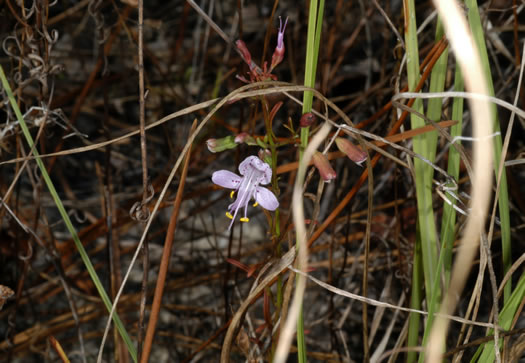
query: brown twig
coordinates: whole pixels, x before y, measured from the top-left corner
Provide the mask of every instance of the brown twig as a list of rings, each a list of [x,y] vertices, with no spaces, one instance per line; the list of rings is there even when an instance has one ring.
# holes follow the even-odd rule
[[[140,214],[147,218],[148,214],[147,206],[148,198],[148,175],[147,150],[145,128],[145,99],[143,47],[144,47],[143,33],[144,21],[144,15],[143,0],[138,0],[138,60],[139,82],[139,102],[140,136],[142,175],[142,188],[143,188],[141,208]],[[143,274],[141,290],[141,295],[138,338],[138,356],[140,360],[142,352],[142,343],[144,331],[145,313],[147,298],[147,290],[149,266],[149,252],[148,239],[147,236],[142,248],[142,254]]]

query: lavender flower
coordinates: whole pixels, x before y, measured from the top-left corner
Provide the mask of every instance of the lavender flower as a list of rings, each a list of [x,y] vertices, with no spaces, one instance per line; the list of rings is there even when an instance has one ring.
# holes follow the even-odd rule
[[[213,183],[228,189],[232,189],[231,198],[237,190],[237,197],[235,201],[229,205],[226,216],[232,220],[228,229],[232,226],[238,211],[244,207],[244,216],[239,220],[243,222],[248,222],[247,213],[248,204],[252,198],[256,200],[255,207],[258,203],[264,208],[271,211],[275,210],[280,205],[275,195],[268,189],[260,186],[260,184],[265,185],[271,181],[272,171],[269,165],[255,156],[248,156],[239,166],[239,171],[241,176],[227,170],[220,170],[213,173],[212,178]]]

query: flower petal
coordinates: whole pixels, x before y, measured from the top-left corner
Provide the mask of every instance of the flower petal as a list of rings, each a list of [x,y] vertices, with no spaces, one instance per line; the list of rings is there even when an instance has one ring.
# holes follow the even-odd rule
[[[239,171],[242,176],[246,175],[251,171],[252,171],[254,167],[252,164],[253,161],[257,159],[257,160],[261,160],[254,156],[249,156],[242,161],[239,166]]]
[[[255,200],[264,208],[271,211],[276,210],[279,205],[279,203],[275,195],[269,189],[262,187],[257,186],[255,192]]]
[[[220,170],[212,173],[212,181],[216,184],[225,188],[232,189],[237,189],[241,182],[242,178],[236,174],[227,170]]]
[[[270,165],[260,159],[256,156],[248,156],[239,166],[239,173],[244,176],[256,170],[258,174],[256,182],[265,185],[271,182],[272,171]]]

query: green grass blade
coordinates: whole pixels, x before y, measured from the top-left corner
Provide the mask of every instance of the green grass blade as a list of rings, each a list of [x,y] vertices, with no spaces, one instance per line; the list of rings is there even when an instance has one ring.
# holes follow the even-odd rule
[[[446,196],[453,205],[443,202],[443,213],[441,230],[442,248],[442,252],[444,256],[445,289],[448,287],[452,265],[452,250],[455,237],[456,211],[452,206],[456,204],[456,200],[447,191]],[[464,100],[461,98],[455,98],[453,101],[451,119],[458,122],[457,124],[452,126],[450,132],[452,138],[462,135],[462,123]],[[448,167],[447,172],[457,181],[459,180],[460,158],[460,154],[452,145],[449,150],[448,163]],[[454,91],[464,91],[464,83],[460,67],[457,66],[455,72]],[[456,144],[460,144],[459,140]]]
[[[422,282],[423,280],[421,262],[421,247],[419,239],[415,246],[413,265],[411,291],[411,299],[410,308],[417,310],[421,309],[422,294],[421,296],[422,288]],[[419,340],[419,336],[420,314],[416,313],[410,313],[409,318],[409,324],[407,342],[407,347],[416,347],[420,345]],[[417,352],[413,351],[407,353],[407,363],[412,363],[417,361]],[[417,224],[417,232],[419,232],[419,224]]]
[[[468,9],[468,21],[481,57],[482,64],[487,81],[490,97],[495,95],[486,45],[484,38],[484,33],[476,0],[466,0],[465,2]],[[509,209],[508,190],[506,175],[505,170],[502,174],[500,186],[500,192],[498,200],[499,215],[501,226],[501,237],[504,272],[506,273],[511,265],[510,217]],[[497,176],[500,163],[502,148],[501,128],[498,120],[496,106],[491,103],[491,111],[494,122],[494,132],[499,132],[501,133],[493,138],[494,152],[494,168]],[[504,289],[504,303],[508,300],[512,291],[510,279]]]
[[[420,159],[415,157],[414,164],[418,217],[420,228],[420,232],[417,237],[421,240],[421,247],[425,289],[427,301],[431,301],[431,287],[436,273],[437,259],[437,233],[435,224],[432,200],[432,176],[433,172],[432,168]],[[405,38],[407,62],[408,87],[410,92],[414,90],[420,77],[419,72],[419,58],[417,36],[416,18],[414,0],[405,0],[405,5],[407,8],[408,19],[405,19]],[[427,142],[427,135],[430,133],[426,133],[413,138],[413,148],[414,152],[421,155],[432,162],[430,158]],[[424,120],[411,113],[411,126],[413,129],[425,126]],[[414,103],[413,108],[418,112],[423,113],[423,102],[418,98]],[[431,153],[435,154],[435,150]]]
[[[310,0],[310,9],[308,22],[307,43],[306,59],[305,70],[304,85],[311,88],[315,88],[316,71],[317,67],[320,44],[322,27],[324,14],[324,0],[320,0],[318,5],[317,0]],[[309,91],[305,91],[303,97],[303,103],[302,114],[312,111],[313,93]],[[308,143],[309,127],[303,127],[301,130],[301,146],[300,151],[302,157],[302,152]]]
[[[511,326],[519,307],[525,297],[525,272],[523,272],[517,285],[502,309],[499,314],[499,324],[503,330],[509,330]],[[478,357],[480,351],[482,351],[480,357],[475,361],[480,362],[485,362],[489,363],[493,362],[495,358],[494,342],[493,340],[479,347],[475,357]],[[500,339],[498,343],[499,347],[504,339]],[[490,330],[487,335],[493,334],[493,330]]]
[[[67,213],[61,200],[52,182],[44,164],[41,159],[37,150],[34,146],[34,142],[19,108],[17,104],[11,89],[1,65],[0,66],[0,76],[2,84],[7,94],[13,110],[19,122],[26,141],[33,150],[34,156],[43,178],[65,224],[73,239],[80,256],[108,311],[111,311],[112,304],[102,285],[90,260]],[[122,322],[116,313],[113,315],[113,320],[117,328],[127,347],[130,354],[135,362],[137,361],[137,355],[136,350]]]
[[[308,23],[307,40],[306,59],[305,70],[304,85],[307,87],[314,88],[315,84],[315,79],[318,57],[319,44],[316,48],[317,32],[320,40],[320,36],[322,25],[322,18],[318,17],[318,0],[310,0],[309,16]],[[303,98],[303,113],[311,112],[313,99],[313,93],[305,90]],[[322,16],[324,5],[324,0],[323,0],[319,10]]]
[[[420,159],[416,158],[414,164],[418,216],[417,229],[417,237],[414,254],[411,307],[416,309],[420,307],[422,297],[421,292],[422,283],[424,284],[427,301],[431,301],[430,293],[437,260],[437,241],[432,202],[432,187],[431,183],[432,173]],[[406,63],[409,92],[414,90],[420,78],[419,69],[419,57],[417,31],[416,16],[414,0],[404,0],[405,16],[405,29]],[[420,318],[411,313],[410,317],[407,346],[419,346],[419,324]],[[426,142],[426,134],[413,138],[413,151],[427,158],[428,150]],[[421,118],[411,114],[411,125],[412,129],[424,126],[424,122]],[[417,98],[413,105],[413,109],[423,114],[423,102]],[[409,352],[407,356],[407,362],[411,363],[417,360],[417,352]]]
[[[429,92],[443,92],[445,84],[448,60],[448,46],[438,59],[431,71]],[[436,123],[441,121],[442,105],[442,98],[433,98],[428,100],[427,115],[428,118]],[[438,135],[437,131],[427,132],[426,134],[427,156],[432,162],[435,158]],[[444,36],[444,30],[440,18],[438,18],[436,28],[435,41],[438,42]],[[432,178],[435,169],[429,167],[430,171],[430,177]]]
[[[439,309],[439,302],[441,298],[441,294],[440,273],[444,258],[443,251],[441,251],[440,257],[436,266],[431,288],[430,299],[427,298],[429,315],[427,321],[424,332],[423,343],[425,347],[431,329],[434,318],[433,314]],[[430,81],[429,92],[441,92],[444,90],[448,61],[448,46],[440,56],[432,69]],[[442,98],[433,98],[428,101],[427,117],[434,122],[438,122],[441,120],[442,102]],[[427,158],[431,161],[435,160],[436,149],[438,136],[437,131],[433,131],[426,134]],[[444,30],[440,18],[438,18],[435,37],[436,42],[440,40],[444,34]],[[430,180],[425,181],[427,184],[432,185],[432,179],[434,171],[431,167],[429,173]],[[423,363],[424,359],[424,353],[419,354],[419,362]]]
[[[312,88],[315,88],[315,82],[323,20],[324,12],[324,0],[320,0],[319,5],[317,0],[310,0],[307,39],[307,45],[304,86]],[[303,306],[301,305],[297,323],[297,338],[298,360],[301,363],[305,363],[307,360],[306,347],[304,333]],[[305,91],[303,97],[303,114],[311,111],[313,100],[313,93],[310,91]],[[309,127],[302,127],[300,136],[301,140],[300,155],[302,159],[302,153],[308,143],[309,131]]]

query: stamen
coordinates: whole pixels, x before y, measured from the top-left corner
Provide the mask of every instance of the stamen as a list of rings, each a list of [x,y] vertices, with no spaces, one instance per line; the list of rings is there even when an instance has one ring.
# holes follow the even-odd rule
[[[230,198],[233,199],[235,191],[236,190],[232,190],[230,194]]]
[[[233,219],[233,217],[230,212],[226,212],[226,214],[225,214],[229,219]]]
[[[253,207],[257,207],[259,204],[260,203],[256,202],[253,204]]]
[[[249,222],[249,218],[245,217],[239,219],[241,220],[239,221],[244,222]]]

